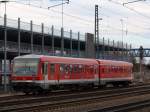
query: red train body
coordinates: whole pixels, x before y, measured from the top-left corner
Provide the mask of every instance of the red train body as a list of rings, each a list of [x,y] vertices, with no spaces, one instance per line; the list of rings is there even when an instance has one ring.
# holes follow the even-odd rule
[[[127,85],[132,82],[133,78],[132,73],[132,69],[133,65],[131,63],[120,61],[105,60],[87,59],[79,58],[57,57],[53,56],[35,55],[27,55],[23,56],[15,57],[13,67],[12,81],[14,89],[20,91],[27,93],[34,91],[36,91],[40,92],[43,90],[49,90],[59,88],[80,88],[81,86],[85,87],[86,86],[98,86],[105,85],[109,83],[113,84],[114,85],[122,84],[123,85]]]

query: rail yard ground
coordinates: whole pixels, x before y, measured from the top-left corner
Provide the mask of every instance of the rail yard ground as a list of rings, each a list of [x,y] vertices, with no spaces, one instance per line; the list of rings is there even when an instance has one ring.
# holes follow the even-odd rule
[[[140,72],[133,73],[134,77],[134,81],[132,81],[136,84],[143,83],[149,83],[150,81],[150,71],[144,71],[143,73],[142,71],[142,75]]]
[[[116,112],[131,111],[136,112],[137,110],[141,112],[145,112],[149,110],[149,108],[147,108],[150,104],[150,83],[144,83],[146,84],[140,83],[142,84],[133,85],[129,87],[124,88],[120,87],[116,88],[111,87],[107,88],[79,91],[74,92],[70,91],[53,92],[49,94],[45,95],[41,95],[37,96],[29,95],[18,94],[16,95],[14,94],[9,96],[9,95],[4,96],[0,95],[0,112],[25,112],[29,111],[44,112],[91,112],[109,112],[111,111]]]

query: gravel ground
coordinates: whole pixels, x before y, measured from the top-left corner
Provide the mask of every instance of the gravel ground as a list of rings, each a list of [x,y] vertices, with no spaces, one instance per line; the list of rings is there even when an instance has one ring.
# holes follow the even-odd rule
[[[134,81],[137,82],[150,82],[150,71],[148,72],[142,72],[142,74],[138,72],[137,73],[133,73],[134,77]]]
[[[89,110],[94,110],[100,108],[112,106],[114,106],[118,104],[125,104],[131,102],[140,101],[138,100],[142,101],[140,100],[145,100],[149,98],[150,100],[150,94],[146,94],[148,95],[143,95],[126,98],[125,96],[125,98],[121,98],[113,100],[100,102],[90,104],[90,101],[89,104],[85,104],[76,106],[74,106],[66,108],[56,109],[52,111],[51,110],[43,111],[41,112],[85,112]],[[150,112],[150,111],[148,111],[150,109],[150,108],[146,111],[145,110],[145,109],[140,110],[137,112],[146,112]],[[138,111],[134,111],[132,112],[136,112]]]
[[[132,112],[150,112],[150,107],[145,107],[145,108],[134,111],[129,111]]]

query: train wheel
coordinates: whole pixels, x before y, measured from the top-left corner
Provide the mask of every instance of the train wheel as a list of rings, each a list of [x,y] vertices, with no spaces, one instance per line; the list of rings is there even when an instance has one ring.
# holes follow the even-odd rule
[[[23,93],[26,93],[24,94],[29,95],[30,91],[31,90],[24,90]]]
[[[44,94],[44,90],[42,88],[38,88],[37,92],[38,94],[39,95]]]
[[[123,87],[128,87],[129,85],[129,83],[127,82],[125,82],[123,83],[122,84]]]
[[[48,95],[49,91],[47,90],[43,90],[42,93],[44,95]]]
[[[98,87],[99,89],[106,88],[106,85],[99,85]]]
[[[119,83],[113,83],[113,85],[112,83],[113,87],[119,87]]]
[[[72,85],[71,87],[70,85],[70,89],[73,93],[75,91],[79,91],[79,85]]]
[[[44,93],[43,91],[44,91],[42,88],[38,87],[36,87],[32,93],[34,95],[40,95]]]

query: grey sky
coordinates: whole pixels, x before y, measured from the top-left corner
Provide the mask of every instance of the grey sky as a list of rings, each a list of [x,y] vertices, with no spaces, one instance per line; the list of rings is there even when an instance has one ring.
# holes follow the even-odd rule
[[[150,44],[149,43],[150,39],[149,34],[150,36],[150,0],[148,0],[136,3],[126,5],[126,6],[121,5],[123,2],[132,1],[134,0],[70,0],[70,3],[64,5],[64,24],[65,30],[69,30],[71,29],[75,32],[79,31],[82,33],[88,32],[93,33],[94,31],[94,8],[95,4],[98,4],[100,8],[99,9],[99,17],[102,18],[99,25],[100,25],[100,38],[105,37],[106,39],[110,38],[110,40],[121,41],[122,39],[122,24],[123,22],[123,41],[129,44],[133,44],[133,47],[139,47],[141,44],[142,46],[150,48]],[[61,25],[61,6],[49,9],[48,11],[46,7],[50,6],[61,3],[62,2],[57,2],[49,0],[35,0],[37,1],[29,0],[31,1],[26,0],[22,1],[23,0],[18,0],[19,2],[19,3],[15,3],[15,2],[7,4],[7,14],[9,18],[17,19],[17,17],[21,17],[21,20],[29,22],[31,20],[33,20],[35,24],[41,24],[42,22],[46,24],[45,25],[49,26],[53,25],[60,29]],[[0,16],[3,16],[4,12],[4,5],[0,4]],[[30,4],[32,5],[27,5],[19,4],[21,3],[20,2],[25,4]],[[37,7],[33,7],[33,5],[37,6]],[[121,19],[124,21],[121,23]],[[37,8],[39,7],[43,7],[41,8]]]

